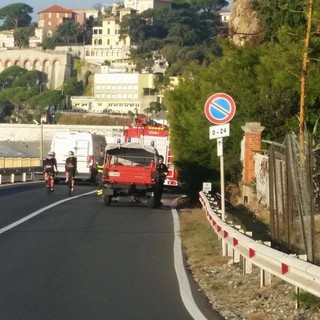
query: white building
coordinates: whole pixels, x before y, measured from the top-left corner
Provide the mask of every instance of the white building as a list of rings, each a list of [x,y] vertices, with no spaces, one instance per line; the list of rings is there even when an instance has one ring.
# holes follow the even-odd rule
[[[172,1],[170,0],[125,0],[124,4],[125,8],[131,8],[137,10],[138,13],[140,13],[148,9],[152,9],[156,8],[161,7],[171,8]]]
[[[103,20],[101,27],[93,27],[92,46],[86,46],[85,51],[85,60],[92,63],[108,61],[121,60],[129,60],[131,42],[128,36],[120,40],[120,23],[123,17],[128,14],[133,14],[134,10],[127,8],[119,9],[120,15],[119,17],[113,16],[108,17]]]
[[[14,30],[3,30],[5,31],[0,31],[0,51],[1,49],[2,48],[13,48],[15,47],[14,36]]]
[[[135,113],[143,113],[146,108],[149,108],[151,102],[156,100],[154,93],[154,78],[153,74],[130,73],[126,72],[117,72],[107,67],[104,71],[108,70],[108,73],[95,74],[94,79],[94,97],[71,97],[71,105],[73,110],[83,110],[89,112],[127,114],[129,111]]]

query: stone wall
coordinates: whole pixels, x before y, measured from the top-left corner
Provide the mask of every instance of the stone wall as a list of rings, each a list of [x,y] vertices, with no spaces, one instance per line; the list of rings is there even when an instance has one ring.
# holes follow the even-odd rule
[[[11,66],[17,65],[28,70],[37,70],[47,74],[47,79],[43,79],[43,82],[46,83],[46,87],[51,90],[61,88],[65,80],[69,78],[73,71],[73,60],[70,53],[50,50],[45,51],[41,49],[12,49],[8,50],[1,50],[0,61],[0,72]]]

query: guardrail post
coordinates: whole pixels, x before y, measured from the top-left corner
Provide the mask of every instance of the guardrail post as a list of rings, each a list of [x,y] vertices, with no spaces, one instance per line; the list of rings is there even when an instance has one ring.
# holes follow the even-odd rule
[[[13,172],[11,175],[11,181],[10,179],[11,183],[14,183],[15,179],[15,175]]]
[[[244,258],[243,263],[243,268],[244,274],[251,274],[252,272],[252,263],[248,260],[250,259]]]
[[[268,272],[262,269],[260,269],[260,288],[265,287],[263,286],[270,285],[271,283],[271,273]]]
[[[227,244],[227,254],[228,256],[233,258],[233,251],[234,253],[233,247]]]
[[[223,256],[227,256],[227,244],[225,240],[223,238],[221,242],[222,246],[222,254]]]
[[[233,250],[233,259],[235,263],[239,263],[240,261],[241,256],[239,252],[237,250]]]

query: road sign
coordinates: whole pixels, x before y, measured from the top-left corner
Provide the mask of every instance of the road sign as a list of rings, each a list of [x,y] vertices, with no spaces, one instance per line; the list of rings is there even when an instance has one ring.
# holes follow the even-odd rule
[[[223,157],[223,140],[222,138],[218,138],[217,141],[217,156],[219,157]]]
[[[209,121],[215,124],[226,124],[232,119],[235,114],[236,110],[236,105],[232,97],[224,93],[216,93],[209,97],[205,104],[205,115]]]
[[[219,138],[226,137],[230,136],[230,124],[228,123],[226,124],[220,125],[210,126],[209,131],[209,139],[215,139]]]
[[[211,182],[203,182],[203,187],[202,191],[205,192],[211,192],[212,188],[212,186]]]

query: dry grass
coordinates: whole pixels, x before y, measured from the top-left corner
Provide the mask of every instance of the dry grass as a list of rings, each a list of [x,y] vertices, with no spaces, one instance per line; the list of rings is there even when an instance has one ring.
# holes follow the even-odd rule
[[[188,256],[189,261],[196,267],[200,266],[204,267],[220,264],[224,264],[227,260],[223,257],[219,257],[221,254],[221,245],[210,224],[209,223],[203,210],[199,209],[186,209],[182,211],[180,218],[182,243]]]

